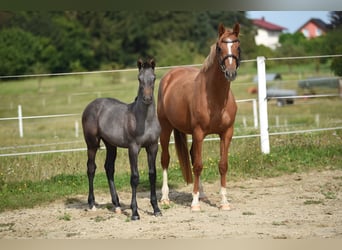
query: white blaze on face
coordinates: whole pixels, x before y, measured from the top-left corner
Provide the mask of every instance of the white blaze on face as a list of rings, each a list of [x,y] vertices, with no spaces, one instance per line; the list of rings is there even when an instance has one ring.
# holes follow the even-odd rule
[[[231,55],[232,53],[232,46],[233,44],[231,39],[228,39],[227,42],[228,54]],[[231,57],[229,57],[228,60],[229,60],[229,64],[233,64],[232,63],[233,58]]]

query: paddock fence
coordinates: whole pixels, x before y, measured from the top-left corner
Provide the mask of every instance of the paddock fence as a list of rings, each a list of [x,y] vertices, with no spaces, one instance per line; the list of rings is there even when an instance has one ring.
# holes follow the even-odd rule
[[[297,57],[271,58],[259,57],[255,59],[242,61],[242,63],[253,63],[257,65],[257,83],[254,83],[257,90],[255,98],[237,99],[238,112],[235,124],[235,132],[233,139],[255,138],[260,140],[260,148],[262,153],[266,154],[270,153],[271,149],[269,137],[283,135],[309,133],[338,130],[342,129],[342,116],[340,111],[342,107],[341,89],[332,89],[322,94],[311,94],[271,97],[267,96],[267,90],[271,86],[280,89],[289,87],[298,89],[297,83],[300,79],[274,81],[270,85],[266,78],[267,73],[266,66],[269,61],[292,60],[310,60],[315,59],[341,57],[342,55],[325,55],[323,56]],[[0,144],[0,157],[24,156],[29,155],[76,152],[86,150],[81,131],[80,113],[62,113],[58,114],[25,116],[26,107],[19,104],[16,111],[15,105],[12,103],[7,106],[3,104],[0,109],[9,108],[17,113],[11,117],[4,117],[0,118],[1,127],[10,128],[11,133],[20,138],[26,137],[25,127],[31,125],[38,128],[35,134],[40,134],[42,143],[37,143],[22,145],[17,143],[13,144]],[[10,76],[0,76],[0,80],[7,78],[24,78],[55,77],[73,75],[87,75],[121,73],[136,71],[136,69],[117,70],[52,74],[45,74]],[[79,98],[83,96],[102,97],[112,91],[96,91],[94,92],[81,92],[69,93],[65,101],[65,105],[72,105]],[[295,101],[291,104],[280,107],[273,102],[290,98]],[[308,106],[306,114],[298,113],[294,106]],[[167,70],[178,66],[156,67],[156,71],[161,70]],[[253,85],[250,80],[239,84],[240,87]],[[218,136],[208,136],[205,141],[219,140]],[[43,108],[46,104],[47,100],[43,98],[40,102]],[[62,123],[53,129],[51,124]],[[58,133],[61,127],[65,136]],[[185,65],[199,67],[201,64]],[[53,138],[46,142],[44,137]],[[330,105],[335,106],[333,110]],[[45,134],[46,129],[49,135]],[[233,89],[238,86],[233,85]]]

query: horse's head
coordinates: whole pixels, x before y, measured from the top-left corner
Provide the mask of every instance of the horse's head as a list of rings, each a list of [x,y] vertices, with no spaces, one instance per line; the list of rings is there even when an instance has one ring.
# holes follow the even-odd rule
[[[237,22],[232,30],[226,29],[223,24],[220,24],[218,28],[218,39],[216,45],[216,52],[219,64],[221,69],[225,76],[227,80],[231,81],[235,80],[240,63],[240,42],[238,38],[240,29],[240,26]]]
[[[144,61],[140,59],[137,61],[137,65],[139,70],[138,78],[139,82],[139,90],[138,95],[141,95],[142,99],[142,101],[146,104],[151,104],[153,101],[153,97],[154,85],[156,77],[155,72],[154,74],[155,63],[154,59],[150,59],[149,61]]]

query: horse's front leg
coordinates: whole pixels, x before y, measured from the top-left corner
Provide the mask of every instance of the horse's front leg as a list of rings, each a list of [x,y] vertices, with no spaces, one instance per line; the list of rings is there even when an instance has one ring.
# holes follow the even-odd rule
[[[204,194],[204,190],[201,180],[199,180],[199,200],[204,201],[206,201],[208,199],[205,193]],[[190,150],[190,152],[192,164],[194,163],[193,152],[193,143]]]
[[[228,169],[228,151],[232,137],[233,133],[233,128],[230,128],[225,134],[221,135],[220,136],[220,156],[219,167],[219,171],[221,178],[221,184],[220,193],[221,197],[220,208],[222,210],[230,210],[231,208],[227,198],[226,181],[226,177]]]
[[[139,175],[137,163],[138,163],[138,155],[140,148],[139,146],[135,145],[131,145],[128,150],[129,152],[129,157],[131,172],[130,185],[131,183],[132,192],[131,205],[132,213],[131,220],[139,220],[140,218],[138,211],[137,201],[136,197],[137,187],[139,183]]]
[[[203,131],[196,131],[195,129],[195,133],[193,135],[193,141],[192,145],[191,154],[193,165],[194,180],[193,191],[193,198],[191,206],[191,210],[194,211],[200,211],[200,205],[199,201],[200,197],[200,176],[203,168],[202,157],[202,148],[204,136],[202,132]]]
[[[149,169],[149,173],[150,191],[150,201],[154,211],[154,215],[156,216],[160,216],[161,212],[158,206],[156,191],[156,159],[158,148],[158,143],[156,143],[147,147],[146,148],[147,156]]]

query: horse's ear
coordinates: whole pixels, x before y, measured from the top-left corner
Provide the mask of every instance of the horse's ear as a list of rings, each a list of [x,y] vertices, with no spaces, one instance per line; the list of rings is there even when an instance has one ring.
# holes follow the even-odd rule
[[[236,23],[234,26],[233,31],[236,35],[238,38],[240,30],[240,26],[239,23]]]
[[[154,59],[152,59],[150,60],[150,64],[152,68],[153,69],[154,69],[156,64]]]
[[[143,65],[143,63],[142,59],[139,59],[137,62],[137,66],[139,70],[140,71]]]
[[[221,22],[218,27],[218,34],[220,38],[221,36],[225,31],[225,28],[223,24]]]

